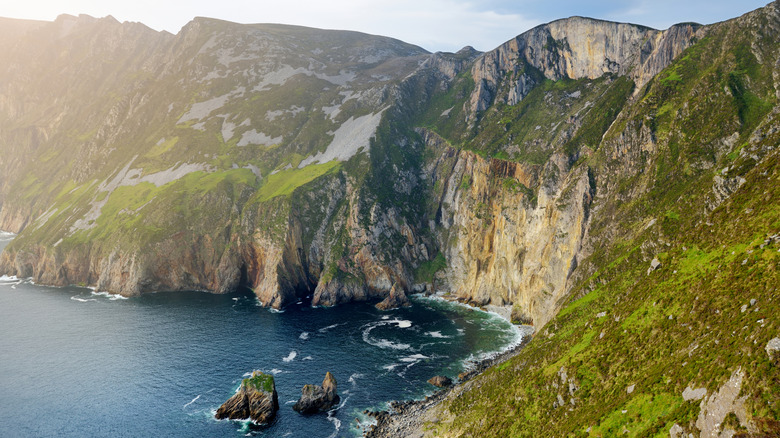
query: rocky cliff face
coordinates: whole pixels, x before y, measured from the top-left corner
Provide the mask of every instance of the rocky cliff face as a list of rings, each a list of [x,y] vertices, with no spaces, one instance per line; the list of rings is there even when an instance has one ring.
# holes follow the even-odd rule
[[[477,198],[489,185],[474,174],[512,175],[539,198],[537,206],[523,207],[529,226],[543,196],[567,199],[564,191],[548,190],[570,184],[582,203],[567,202],[566,214],[547,208],[548,226],[570,231],[566,239],[527,226],[525,249],[544,239],[565,263],[571,247],[578,244],[576,268],[571,271],[551,317],[518,356],[463,384],[414,420],[394,423],[392,433],[419,436],[561,436],[568,435],[773,436],[780,431],[776,385],[780,374],[776,357],[768,353],[780,328],[775,294],[780,283],[780,252],[774,237],[780,224],[780,141],[779,2],[729,21],[698,29],[695,35],[703,35],[642,86],[624,87],[631,74],[610,73],[611,81],[583,79],[539,82],[517,105],[506,105],[507,87],[499,87],[490,107],[478,113],[473,125],[452,125],[442,116],[434,129],[450,143],[462,144],[477,154],[453,150],[447,160],[432,160],[431,174],[452,175],[460,165],[467,169],[452,196],[443,188],[438,198],[465,205],[450,217],[442,207],[442,229],[451,219],[458,236],[470,236],[465,244],[450,238],[448,262],[456,265],[459,249],[478,262],[472,272],[499,260],[493,222],[499,224],[493,199],[509,199],[513,212],[524,199],[511,199],[505,194]],[[585,97],[606,119],[565,111]],[[547,116],[552,113],[570,125],[571,130],[559,131]],[[473,284],[494,279],[488,269],[467,279]],[[507,255],[515,267],[504,270],[507,278],[519,270],[519,255]],[[567,183],[546,176],[554,163]],[[579,241],[570,237],[582,217],[584,226]],[[506,173],[504,157],[523,164]],[[538,153],[521,155],[514,149],[521,145]],[[448,277],[470,271],[465,263]],[[499,302],[505,297],[485,294],[483,299]],[[479,299],[479,295],[466,288],[466,299]],[[551,262],[563,276],[566,264]],[[418,424],[413,430],[397,429],[405,424]],[[441,144],[445,141],[431,136],[429,142]]]
[[[447,287],[455,296],[477,305],[513,305],[524,320],[543,326],[555,314],[557,301],[564,296],[569,275],[576,268],[583,238],[587,228],[593,192],[586,165],[572,169],[566,157],[555,153],[541,168],[495,159],[485,159],[473,153],[448,150],[443,154],[455,158],[443,170],[440,161],[432,164],[440,172],[433,176],[445,186],[439,206],[441,246],[448,263],[446,274]],[[528,187],[539,187],[536,193]]]
[[[537,338],[514,361],[467,383],[458,400],[442,402],[428,433],[489,437],[511,431],[568,435],[585,430],[594,435],[680,433],[731,431],[770,435],[777,432],[777,368],[763,349],[777,337],[778,227],[780,116],[780,2],[741,17],[709,26],[682,24],[664,31],[575,17],[538,27],[483,55],[467,47],[456,54],[431,54],[396,40],[353,33],[267,25],[248,26],[197,18],[175,36],[107,18],[62,17],[53,23],[18,23],[0,32],[0,123],[0,228],[20,233],[0,256],[0,274],[28,276],[45,285],[83,284],[130,296],[157,290],[205,290],[220,293],[248,285],[264,305],[279,308],[310,295],[314,306],[373,299],[386,309],[404,304],[408,293],[442,289],[472,304],[512,306],[512,315],[538,326]],[[722,387],[740,366],[745,410],[701,428],[685,393]],[[711,412],[708,398],[699,411]]]
[[[398,82],[427,59],[424,51],[396,40],[346,32],[334,32],[283,26],[243,26],[207,19],[196,19],[175,36],[114,20],[64,16],[37,31],[52,37],[48,46],[40,46],[37,34],[23,33],[6,55],[13,60],[3,72],[2,113],[5,123],[1,133],[0,228],[23,233],[2,257],[5,272],[31,277],[46,285],[86,284],[128,296],[155,290],[206,290],[226,293],[242,283],[254,289],[262,303],[279,308],[303,295],[315,294],[315,303],[329,305],[387,294],[395,282],[409,285],[409,269],[399,259],[376,255],[374,234],[392,235],[406,226],[395,210],[359,212],[366,202],[360,172],[345,171],[340,164],[353,160],[352,168],[367,164],[369,147],[385,111],[396,102]],[[37,77],[26,81],[20,74],[39,64],[44,76],[57,74],[58,87]],[[98,91],[92,105],[71,109],[73,103]],[[408,266],[419,250],[399,255]],[[379,231],[366,229],[364,216],[369,215]],[[117,71],[97,68],[108,61],[119,66]],[[52,63],[49,51],[63,54]],[[357,267],[344,261],[357,256]],[[85,63],[93,70],[78,70]]]
[[[205,290],[222,293],[243,285],[251,287],[264,305],[279,308],[310,295],[313,305],[332,305],[359,300],[386,300],[385,307],[404,305],[407,293],[437,287],[475,304],[513,305],[515,314],[540,326],[550,319],[578,276],[577,266],[593,249],[586,242],[593,218],[594,196],[615,193],[621,179],[599,174],[591,157],[630,100],[708,29],[687,23],[664,31],[576,17],[537,27],[482,55],[468,47],[454,54],[431,54],[396,40],[353,33],[269,25],[244,26],[198,17],[175,36],[115,20],[67,17],[14,34],[14,44],[3,46],[12,62],[0,73],[6,85],[0,92],[2,154],[0,158],[0,228],[22,233],[0,257],[1,272],[30,277],[45,285],[83,284],[129,296],[156,290]],[[631,158],[610,170],[622,175],[637,172],[645,155],[657,151],[657,134],[644,127],[621,132],[604,143],[617,160],[625,150]],[[25,80],[21,72],[41,69],[41,77]],[[50,43],[41,45],[38,34],[47,36]],[[20,54],[32,53],[29,66]],[[87,98],[93,105],[75,106]]]
[[[595,79],[608,73],[631,76],[639,89],[664,68],[692,42],[694,36],[701,36],[700,27],[694,24],[681,24],[664,31],[660,31],[631,24],[608,22],[579,17],[572,17],[536,27],[481,57],[471,69],[476,86],[467,104],[467,110],[472,118],[492,104],[502,86],[509,90],[499,98],[510,105],[516,104],[545,79],[555,80],[588,78]]]

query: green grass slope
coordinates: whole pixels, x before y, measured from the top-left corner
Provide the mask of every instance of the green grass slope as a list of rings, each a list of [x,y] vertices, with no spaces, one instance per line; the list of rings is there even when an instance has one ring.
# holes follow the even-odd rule
[[[670,431],[698,434],[707,427],[703,413],[708,410],[715,435],[731,429],[739,436],[780,436],[780,359],[765,350],[770,339],[780,336],[778,292],[780,285],[780,128],[776,82],[778,14],[774,4],[765,9],[709,28],[707,34],[628,102],[607,130],[597,117],[578,132],[605,132],[594,153],[583,161],[595,174],[597,189],[587,257],[579,266],[569,299],[561,304],[560,312],[519,355],[465,384],[465,391],[439,405],[425,430],[438,436],[670,436]],[[733,376],[742,376],[732,404],[721,401],[720,415],[710,402]],[[684,391],[705,388],[706,398],[684,399]],[[507,122],[515,127],[525,124],[522,117]],[[652,270],[653,259],[661,264]]]

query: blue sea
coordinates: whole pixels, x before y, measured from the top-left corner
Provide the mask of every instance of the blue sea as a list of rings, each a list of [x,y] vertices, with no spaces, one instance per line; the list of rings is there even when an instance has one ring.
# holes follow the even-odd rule
[[[261,307],[248,289],[227,295],[192,292],[158,293],[127,299],[78,287],[55,288],[38,286],[25,279],[0,276],[0,437],[83,437],[87,436],[200,437],[324,437],[361,436],[358,426],[371,420],[361,413],[367,409],[382,409],[392,400],[423,398],[435,389],[425,381],[440,373],[454,378],[469,362],[519,343],[520,332],[498,316],[437,299],[416,297],[411,308],[382,312],[367,304],[353,304],[330,308],[312,308],[304,301],[277,313]],[[254,369],[274,374],[281,407],[275,421],[268,427],[258,428],[247,422],[214,420],[213,413]],[[341,403],[330,412],[303,417],[291,409],[305,383],[321,383],[327,370],[337,379]],[[1,233],[0,250],[14,236]]]

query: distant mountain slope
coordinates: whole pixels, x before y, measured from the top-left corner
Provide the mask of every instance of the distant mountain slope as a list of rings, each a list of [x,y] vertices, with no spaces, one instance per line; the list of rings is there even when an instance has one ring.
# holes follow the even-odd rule
[[[196,19],[175,36],[111,19],[62,16],[55,22],[24,36],[6,55],[12,62],[4,69],[3,140],[3,228],[23,232],[9,250],[14,271],[48,284],[87,284],[129,295],[161,289],[233,290],[241,281],[256,287],[264,302],[280,307],[286,303],[278,294],[316,286],[324,261],[318,252],[314,272],[274,273],[287,256],[283,255],[292,191],[326,174],[343,180],[341,162],[366,162],[370,145],[384,112],[394,104],[399,80],[415,71],[428,55],[421,49],[392,39],[349,32],[326,31],[281,25],[240,25],[203,18]],[[328,239],[330,212],[304,225],[319,230],[319,239]],[[338,192],[327,191],[332,198],[316,208],[336,208]],[[300,270],[300,261],[289,261],[291,270]],[[344,198],[346,187],[337,183]]]

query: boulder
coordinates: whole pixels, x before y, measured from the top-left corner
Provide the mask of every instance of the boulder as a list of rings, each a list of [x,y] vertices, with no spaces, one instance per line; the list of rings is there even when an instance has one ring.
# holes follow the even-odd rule
[[[300,398],[293,407],[294,410],[302,414],[309,414],[327,411],[340,402],[340,398],[337,393],[337,384],[336,380],[330,372],[327,372],[321,386],[310,384],[305,385],[302,389],[302,394]]]
[[[402,307],[407,307],[411,306],[411,304],[403,289],[394,284],[391,289],[389,295],[382,301],[374,306],[378,309],[383,310],[389,310]]]
[[[780,357],[780,338],[776,338],[778,337],[772,339],[767,343],[766,348],[767,354],[772,358],[776,357]]]
[[[244,379],[237,393],[223,404],[214,415],[218,419],[244,420],[249,419],[258,424],[268,424],[273,420],[279,407],[277,394],[273,376],[258,371],[254,371],[251,378]]]
[[[428,380],[428,383],[441,388],[449,386],[452,384],[452,380],[448,377],[439,375],[432,378]]]
[[[661,266],[661,264],[660,259],[659,261],[657,257],[653,257],[655,258],[651,261],[651,264],[647,271],[647,275],[656,270]]]

